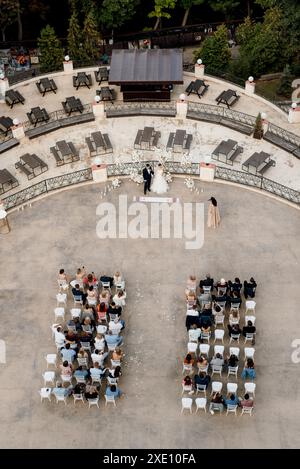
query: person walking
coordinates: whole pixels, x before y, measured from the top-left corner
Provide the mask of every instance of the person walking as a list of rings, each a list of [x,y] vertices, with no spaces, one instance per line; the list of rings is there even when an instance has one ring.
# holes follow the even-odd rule
[[[208,215],[207,224],[208,228],[217,228],[220,223],[220,216],[217,201],[214,197],[212,197],[209,199],[210,203],[208,209]]]

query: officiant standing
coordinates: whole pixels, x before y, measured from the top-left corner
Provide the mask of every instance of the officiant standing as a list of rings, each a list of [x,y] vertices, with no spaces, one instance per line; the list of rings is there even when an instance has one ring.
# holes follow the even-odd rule
[[[151,192],[151,189],[150,189],[152,177],[154,174],[154,172],[151,166],[147,163],[143,170],[144,188],[144,193],[146,196],[147,191]]]
[[[207,224],[208,228],[216,228],[219,226],[221,219],[220,221],[220,216],[217,201],[214,197],[212,197],[209,199],[210,203],[208,209],[208,215]]]

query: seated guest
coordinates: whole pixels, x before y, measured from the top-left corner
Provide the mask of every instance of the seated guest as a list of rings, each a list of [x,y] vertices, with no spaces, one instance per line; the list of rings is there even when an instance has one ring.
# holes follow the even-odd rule
[[[69,344],[71,349],[77,351],[78,349],[79,338],[77,333],[72,330],[69,330],[65,336],[66,344]]]
[[[87,316],[92,322],[94,325],[95,321],[95,311],[93,307],[88,305],[89,304],[85,304],[85,305],[82,312],[81,311],[80,320],[82,324]]]
[[[85,390],[85,384],[83,383],[78,383],[74,386],[73,390],[73,394],[78,394],[76,395],[82,394]]]
[[[201,290],[203,287],[204,286],[208,287],[210,286],[212,291],[214,285],[214,281],[213,278],[211,278],[210,274],[206,274],[206,278],[204,280],[200,280],[199,286]]]
[[[103,350],[93,350],[95,351],[91,354],[91,358],[94,364],[95,362],[99,363],[99,366],[102,367],[104,366],[105,359],[107,358],[108,354],[108,352],[104,352]]]
[[[227,294],[228,284],[224,278],[221,278],[221,279],[215,286],[218,291],[218,295],[220,295],[220,292],[225,292],[223,293]]]
[[[239,297],[240,297],[240,293],[242,286],[242,285],[239,278],[237,276],[234,281],[235,282],[228,281],[228,285],[230,290],[230,293],[237,292]]]
[[[87,385],[86,384],[85,394],[85,398],[88,399],[94,399],[98,397],[99,397],[99,393],[96,386],[94,385],[92,385],[92,381],[90,378]]]
[[[108,309],[107,305],[103,302],[102,301],[99,305],[98,303],[96,310],[97,314],[97,318],[98,322],[102,323],[107,321],[107,314],[106,314]]]
[[[99,304],[104,303],[106,306],[108,308],[111,296],[110,293],[110,291],[106,289],[102,289],[102,290],[99,296]]]
[[[89,371],[90,371],[90,375],[93,381],[94,377],[96,379],[101,379],[105,374],[106,369],[101,367],[100,366],[99,362],[95,362],[93,367],[91,367]]]
[[[211,365],[219,366],[223,366],[224,364],[224,360],[221,354],[219,353],[217,353],[214,358],[210,361],[210,365],[213,366]]]
[[[68,279],[66,274],[64,270],[65,269],[60,269],[59,272],[58,277],[58,281],[62,283],[63,284],[68,283]]]
[[[85,331],[80,331],[79,333],[78,331],[79,340],[80,342],[87,343],[91,344],[92,340],[92,333]]]
[[[118,306],[124,307],[126,304],[125,300],[127,295],[126,296],[126,292],[124,290],[120,290],[114,295],[113,299],[114,303]]]
[[[201,326],[201,333],[204,332],[202,333],[207,333],[211,332],[211,323],[205,321]]]
[[[188,353],[185,358],[183,363],[186,365],[190,365],[193,366],[194,364],[194,359],[191,354],[192,353]]]
[[[105,348],[105,342],[104,335],[100,333],[97,333],[95,337],[94,342],[95,349],[100,350],[104,350]]]
[[[108,345],[115,346],[120,346],[121,345],[123,341],[123,337],[117,335],[113,335],[112,333],[113,332],[109,330],[108,330],[106,335],[105,333],[105,340],[107,344]]]
[[[228,300],[230,304],[230,306],[240,306],[241,302],[241,299],[238,292],[237,291],[233,291],[231,296],[228,297]]]
[[[192,305],[196,304],[197,298],[195,292],[191,290],[190,290],[186,292],[186,300],[188,304],[192,306]]]
[[[209,408],[210,413],[213,414],[214,414],[214,409],[216,409],[216,407],[221,411],[219,412],[223,412],[224,407],[223,402],[224,404],[224,400],[222,396],[219,392],[213,394]]]
[[[251,277],[249,282],[248,283],[245,279],[244,284],[244,295],[247,300],[248,297],[253,298],[255,297],[255,295],[257,284],[254,279],[255,278]]]
[[[100,277],[100,281],[101,283],[103,282],[107,283],[108,282],[110,283],[110,287],[114,286],[113,285],[113,280],[115,280],[111,277],[107,275],[103,275]]]
[[[200,325],[199,314],[199,312],[196,305],[193,305],[192,309],[189,309],[186,314],[186,327],[188,332],[192,324],[196,324],[198,326]]]
[[[65,347],[60,350],[63,361],[67,361],[69,363],[73,363],[74,360],[76,356],[76,354],[75,350],[71,348],[70,343],[66,343]]]
[[[220,316],[224,314],[224,308],[220,306],[220,305],[214,302],[212,308],[212,312],[213,316],[218,316],[216,315]]]
[[[121,397],[122,393],[123,394],[121,390],[115,385],[110,385],[112,386],[107,386],[105,393],[107,397],[113,396],[115,398]]]
[[[199,325],[201,329],[201,332],[209,332],[211,331],[211,327],[213,324],[213,316],[207,316],[203,314],[202,313],[199,317]]]
[[[89,374],[88,370],[82,368],[84,367],[80,366],[79,366],[74,373],[74,377],[77,378],[82,378],[86,379],[89,375]]]
[[[83,285],[83,279],[86,275],[85,269],[84,266],[82,268],[78,268],[76,272],[75,279],[82,287]]]
[[[97,298],[97,292],[94,287],[93,285],[92,285],[88,287],[87,294],[87,298],[92,300],[96,300]]]
[[[125,356],[121,349],[117,347],[112,353],[112,360],[119,360],[121,361],[124,356]]]
[[[195,388],[197,384],[201,385],[205,385],[207,387],[209,384],[211,379],[209,375],[204,372],[200,372],[199,375],[197,373],[194,377],[194,381],[195,385]]]
[[[191,386],[192,388],[193,384],[191,377],[187,375],[182,381],[182,384],[185,386]]]
[[[116,271],[113,277],[113,282],[114,286],[120,286],[123,290],[125,287],[125,282],[123,278],[121,273],[118,271]]]
[[[78,353],[77,358],[87,358],[88,360],[89,356],[89,355],[87,351],[82,348],[81,347]]]
[[[97,286],[98,284],[97,279],[94,273],[94,271],[83,278],[84,289],[85,287],[86,289],[90,286],[98,287]]]
[[[252,358],[247,358],[245,363],[244,368],[242,372],[242,379],[246,379],[248,378],[252,380],[256,378],[256,372],[254,368],[254,362]]]
[[[63,386],[61,382],[57,382],[56,387],[53,388],[53,394],[59,396],[59,397],[63,396],[66,397],[70,395],[72,391],[72,386]],[[66,384],[65,382],[64,384]]]
[[[254,403],[252,398],[249,397],[249,394],[246,393],[244,396],[244,398],[240,400],[240,406],[243,407],[253,407]]]
[[[119,366],[114,367],[116,368],[109,369],[109,374],[107,375],[111,378],[119,379],[122,374],[121,369],[121,367]]]
[[[203,309],[201,310],[201,314],[209,316],[213,315],[212,314],[212,303],[210,302],[203,304]]]
[[[109,314],[117,314],[119,317],[122,313],[122,308],[119,304],[118,306],[113,300],[109,305],[107,312]]]
[[[256,328],[253,324],[251,320],[248,320],[247,322],[247,326],[244,326],[243,329],[242,333],[246,338],[246,334],[254,334],[256,332]]]
[[[187,281],[186,289],[185,291],[186,295],[187,295],[189,291],[190,291],[196,292],[197,285],[196,281],[196,277],[194,275],[190,275]]]
[[[54,334],[54,337],[55,343],[58,349],[63,347],[65,345],[66,341],[65,335],[62,328],[60,324],[53,324],[52,326],[52,330]]]
[[[119,317],[116,317],[114,320],[109,322],[109,330],[111,330],[113,334],[120,334],[121,330],[123,330],[125,326],[125,321],[120,319]]]
[[[227,407],[229,405],[239,405],[239,400],[237,396],[235,395],[237,394],[232,393],[229,398],[225,398],[224,401],[225,406]]]
[[[201,289],[200,288],[200,293],[197,299],[201,310],[207,302],[211,302],[212,297],[211,293],[203,293],[205,292]]]
[[[197,361],[197,365],[199,372],[207,370],[208,362],[207,358],[203,355],[200,355],[200,356]]]
[[[62,376],[66,376],[71,377],[73,372],[73,368],[71,364],[67,361],[65,360],[59,367],[60,371]]]
[[[228,298],[227,294],[222,292],[221,290],[220,293],[221,294],[213,295],[214,302],[215,301],[217,303],[221,302],[222,303],[227,302]]]
[[[236,310],[234,310],[230,313],[229,318],[229,325],[231,326],[239,324],[240,318],[239,312]]]
[[[239,326],[239,324],[233,324],[232,327],[229,323],[228,326],[229,336],[232,337],[234,335],[242,334],[240,333],[242,332]]]
[[[232,353],[226,361],[227,366],[230,367],[236,367],[238,364],[239,359],[238,358],[236,355],[233,354]]]
[[[80,290],[80,288],[79,284],[76,284],[74,288],[72,288],[72,293],[74,297],[78,297],[83,303],[84,304],[85,304],[87,295]]]
[[[189,341],[192,342],[198,342],[199,338],[201,334],[201,331],[199,327],[197,327],[197,324],[192,324],[191,329],[190,328],[188,332],[189,336]]]

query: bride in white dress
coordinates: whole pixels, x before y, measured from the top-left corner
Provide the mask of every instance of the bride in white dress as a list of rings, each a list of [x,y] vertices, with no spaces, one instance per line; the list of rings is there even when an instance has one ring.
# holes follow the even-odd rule
[[[163,168],[161,164],[158,164],[157,168],[156,169],[151,187],[151,191],[158,194],[163,194],[167,192],[169,188],[168,184],[164,176],[164,172]]]

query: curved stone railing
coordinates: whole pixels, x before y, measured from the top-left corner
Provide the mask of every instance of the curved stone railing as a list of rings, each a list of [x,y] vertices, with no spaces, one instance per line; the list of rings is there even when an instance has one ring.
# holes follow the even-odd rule
[[[71,187],[77,184],[93,181],[91,168],[87,168],[82,170],[47,179],[42,181],[5,198],[2,200],[6,210],[13,209],[41,196],[66,187]],[[214,178],[255,188],[262,191],[262,193],[267,192],[295,204],[300,207],[300,192],[263,177],[258,176],[230,169],[223,167],[217,166]],[[125,163],[110,165],[107,166],[107,173],[109,177],[129,176],[134,172],[140,174],[145,163],[141,161],[137,163]],[[179,162],[165,162],[166,170],[175,175],[200,176],[200,164],[194,163],[187,165],[183,165]],[[158,161],[151,161],[152,165]]]

